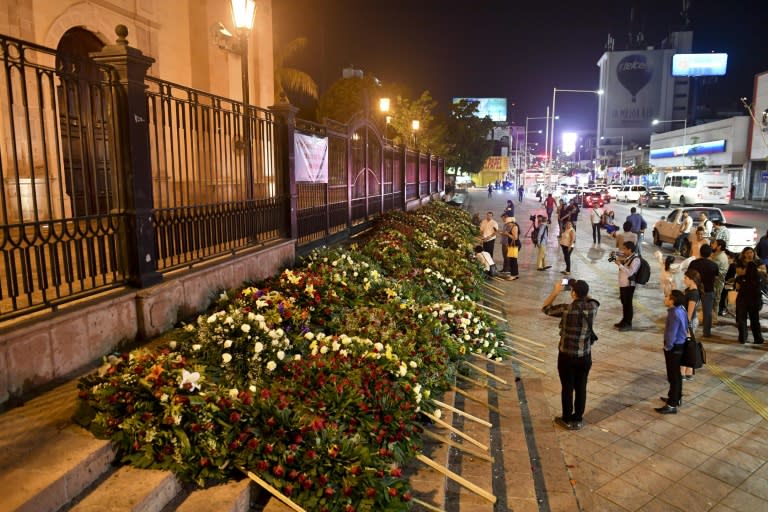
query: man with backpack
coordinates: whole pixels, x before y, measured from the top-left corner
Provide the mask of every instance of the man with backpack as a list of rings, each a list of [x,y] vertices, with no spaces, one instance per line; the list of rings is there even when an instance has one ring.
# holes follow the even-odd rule
[[[618,278],[620,295],[620,299],[622,306],[622,317],[620,321],[613,325],[620,331],[628,331],[632,330],[633,311],[633,297],[637,280],[636,275],[641,266],[642,258],[636,254],[636,248],[635,243],[627,241],[622,244],[620,257],[614,258],[613,262],[618,266]]]
[[[531,237],[534,246],[537,247],[537,271],[544,271],[552,267],[546,264],[546,249],[548,234],[548,224],[545,222],[547,218],[543,215],[537,215],[532,232]]]

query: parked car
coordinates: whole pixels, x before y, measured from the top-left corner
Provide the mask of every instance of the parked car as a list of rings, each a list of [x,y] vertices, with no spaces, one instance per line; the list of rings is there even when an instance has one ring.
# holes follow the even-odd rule
[[[679,233],[682,212],[686,211],[694,221],[696,227],[701,212],[705,213],[710,221],[721,220],[729,231],[729,241],[726,249],[733,252],[739,252],[746,247],[755,247],[759,237],[756,229],[752,227],[736,225],[727,223],[723,212],[719,208],[711,207],[687,207],[674,209],[667,217],[662,216],[660,220],[656,222],[653,228],[653,241],[655,245],[661,247],[663,243],[674,243]],[[689,238],[683,244],[681,254],[687,258],[690,254],[691,242]],[[691,237],[696,230],[691,229]]]
[[[582,196],[582,206],[585,208],[591,208],[596,206],[600,207],[604,207],[604,200],[602,195],[600,192],[596,192],[585,192]]]
[[[592,190],[596,192],[600,193],[602,198],[603,198],[604,203],[610,203],[611,199],[610,193],[606,187],[598,187]]]
[[[668,194],[662,190],[658,190],[650,189],[644,194],[640,196],[639,204],[649,207],[669,207],[671,203],[671,200]]]
[[[641,195],[647,192],[647,188],[642,185],[626,185],[617,193],[616,198],[617,202],[638,202]]]

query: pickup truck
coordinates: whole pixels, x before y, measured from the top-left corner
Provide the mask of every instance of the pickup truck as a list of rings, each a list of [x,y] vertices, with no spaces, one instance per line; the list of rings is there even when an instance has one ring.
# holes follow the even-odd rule
[[[693,220],[692,237],[698,222],[699,216],[703,211],[711,221],[722,220],[724,225],[729,230],[729,240],[727,250],[734,252],[739,252],[746,247],[755,247],[759,237],[756,228],[752,227],[728,224],[723,213],[719,208],[707,207],[686,207],[674,209],[667,217],[662,216],[653,227],[653,241],[655,245],[661,247],[664,242],[674,244],[678,234],[683,211],[687,211]],[[687,258],[690,254],[691,242],[689,238],[683,244],[681,254]]]

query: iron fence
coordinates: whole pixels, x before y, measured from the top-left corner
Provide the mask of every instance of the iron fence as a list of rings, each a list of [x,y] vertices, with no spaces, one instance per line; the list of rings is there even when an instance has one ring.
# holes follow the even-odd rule
[[[274,240],[295,238],[300,250],[349,234],[390,209],[402,209],[443,189],[443,160],[389,144],[372,121],[363,119],[349,126],[329,121],[323,124],[295,120],[293,107],[243,108],[243,103],[145,75],[151,59],[137,56],[124,39],[89,58],[67,57],[45,47],[0,35],[0,178],[4,190],[0,200],[0,321],[121,286],[148,286],[162,279],[163,273]],[[328,183],[296,183],[292,166],[294,133],[312,134],[328,138]]]

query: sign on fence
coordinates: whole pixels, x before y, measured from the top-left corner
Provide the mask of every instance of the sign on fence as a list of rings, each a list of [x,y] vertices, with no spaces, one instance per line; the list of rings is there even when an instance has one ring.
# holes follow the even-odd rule
[[[316,137],[299,133],[295,133],[295,164],[296,182],[303,182],[324,183],[328,183],[328,138]]]

